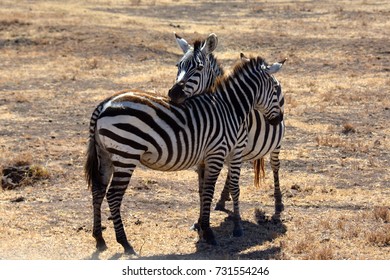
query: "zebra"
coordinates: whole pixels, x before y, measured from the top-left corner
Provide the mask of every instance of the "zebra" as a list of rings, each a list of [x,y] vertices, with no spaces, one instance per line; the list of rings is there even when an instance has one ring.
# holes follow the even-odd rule
[[[193,43],[193,47],[184,39],[175,33],[176,42],[182,50],[184,54],[183,56],[177,64],[178,70],[177,77],[174,86],[170,92],[172,99],[179,103],[183,102],[186,97],[201,93],[207,89],[211,88],[214,83],[214,79],[210,79],[210,77],[216,77],[224,75],[224,71],[221,65],[217,61],[212,52],[214,51],[218,43],[218,37],[212,32],[205,41],[197,40]],[[175,96],[177,91],[181,95]]]
[[[98,105],[92,114],[90,124],[90,134],[84,169],[87,182],[92,192],[93,214],[93,233],[98,251],[106,250],[107,246],[102,234],[101,217],[101,202],[106,196],[114,225],[117,242],[122,245],[126,254],[136,254],[127,239],[121,217],[120,210],[121,202],[134,170],[140,164],[152,169],[164,171],[184,170],[194,166],[202,166],[204,171],[204,180],[199,188],[200,206],[198,223],[201,229],[199,234],[207,243],[215,245],[216,241],[210,225],[210,208],[214,192],[215,183],[227,157],[231,171],[231,190],[235,206],[233,235],[238,235],[242,231],[238,203],[239,188],[238,184],[242,149],[245,147],[246,137],[244,122],[253,108],[261,109],[269,121],[277,125],[283,118],[276,95],[278,85],[273,77],[264,66],[266,62],[262,57],[255,57],[236,66],[232,74],[219,81],[212,92],[193,96],[180,105],[174,104],[165,97],[159,97],[140,91],[128,91],[119,93],[107,99]]]
[[[254,183],[258,188],[261,175],[264,175],[264,157],[270,153],[270,161],[273,172],[274,184],[274,198],[275,200],[273,220],[279,222],[281,213],[284,209],[280,187],[279,178],[280,161],[279,156],[281,148],[281,144],[285,131],[285,125],[283,120],[278,126],[273,126],[268,123],[261,112],[257,111],[252,111],[248,120],[248,143],[243,154],[243,161],[248,161],[253,160],[254,172]],[[170,96],[173,101],[179,104],[189,97],[208,90],[208,85],[213,85],[216,79],[222,76],[224,72],[218,61],[214,58],[203,62],[195,58],[197,53],[202,45],[198,43],[192,47],[181,36],[176,36],[176,40],[178,44],[183,51],[184,55],[178,64],[178,73],[176,83],[170,92]],[[225,201],[230,200],[229,189],[229,176],[227,176],[224,187],[219,200],[216,205],[215,209],[226,212],[225,205]],[[287,59],[283,61],[266,66],[271,73],[278,71]],[[280,85],[277,93],[281,110],[284,112],[284,98]],[[203,83],[196,83],[197,80],[192,78],[191,74],[196,71],[197,76],[202,76]],[[207,69],[213,69],[213,71],[203,71],[199,70],[199,64],[207,65]],[[242,60],[248,60],[242,52],[240,56]],[[180,79],[185,76],[187,80]],[[184,82],[189,81],[190,86]]]

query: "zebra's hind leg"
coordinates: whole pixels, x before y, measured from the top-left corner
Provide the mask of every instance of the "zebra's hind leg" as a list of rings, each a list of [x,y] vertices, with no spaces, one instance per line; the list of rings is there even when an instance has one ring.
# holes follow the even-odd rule
[[[227,212],[226,208],[225,207],[225,202],[231,200],[230,195],[229,189],[230,181],[230,177],[228,173],[228,176],[227,176],[223,190],[222,190],[220,198],[215,207],[215,210],[226,212]]]
[[[239,180],[240,174],[241,160],[237,162],[231,162],[229,165],[229,170],[228,174],[230,183],[229,186],[230,193],[232,197],[233,201],[233,220],[234,224],[233,235],[235,237],[239,237],[243,235],[243,228],[242,228],[240,212],[239,207],[239,194],[240,196]]]
[[[135,165],[133,165],[130,169],[126,169],[126,171],[122,171],[121,169],[115,168],[113,174],[110,186],[107,193],[107,199],[112,217],[115,230],[116,238],[117,242],[121,244],[124,248],[125,254],[135,254],[133,247],[129,243],[126,236],[120,212],[121,203],[125,192],[130,181]]]
[[[238,139],[238,143],[239,143],[231,153],[227,159],[228,167],[228,172],[229,192],[232,198],[233,202],[233,220],[234,224],[233,235],[235,237],[239,237],[243,235],[243,230],[241,222],[241,218],[239,206],[239,197],[240,193],[239,182],[242,163],[242,153],[247,143],[247,129],[243,126]]]
[[[103,251],[107,249],[107,246],[103,237],[102,233],[101,212],[101,208],[102,202],[106,194],[107,184],[108,186],[112,173],[112,166],[107,154],[103,151],[97,147],[97,153],[100,160],[100,165],[96,168],[98,168],[98,172],[94,173],[92,179],[92,192],[93,214],[93,236],[96,241],[96,247],[98,251]]]
[[[280,189],[279,176],[279,171],[280,165],[279,154],[280,150],[276,148],[271,154],[271,166],[273,171],[274,183],[274,190],[275,208],[275,212],[272,218],[276,221],[280,221],[281,213],[284,209],[284,206],[282,200],[282,194]]]
[[[104,239],[102,234],[101,213],[101,206],[105,195],[107,184],[103,187],[98,187],[94,182],[92,187],[93,205],[94,216],[93,225],[93,237],[95,238],[96,242],[96,249],[99,251],[103,251],[107,249],[107,246]]]

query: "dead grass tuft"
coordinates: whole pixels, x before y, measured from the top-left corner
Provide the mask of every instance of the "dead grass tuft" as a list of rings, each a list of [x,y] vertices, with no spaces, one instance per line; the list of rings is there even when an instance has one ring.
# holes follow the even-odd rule
[[[341,236],[345,239],[352,240],[350,239],[358,238],[361,232],[362,232],[362,228],[359,226],[352,223],[353,224],[349,224],[348,227],[344,228],[343,233]]]
[[[342,217],[338,219],[336,223],[336,228],[342,231],[344,231],[346,226],[346,221],[344,217]]]
[[[346,134],[355,133],[356,131],[355,127],[350,123],[348,122],[346,123],[344,123],[343,126],[342,133]]]
[[[330,260],[334,259],[334,254],[332,249],[330,245],[328,244],[324,245],[322,245],[317,248],[317,246],[315,246],[308,256],[308,259],[313,260]]]
[[[97,59],[96,58],[92,58],[86,61],[86,68],[90,70],[93,70],[98,68],[98,64],[99,64]]]
[[[311,246],[311,244],[309,244],[306,240],[302,240],[300,241],[295,245],[293,249],[295,253],[300,254],[301,254],[307,251]]]
[[[373,231],[368,233],[367,236],[367,240],[373,245],[380,247],[385,247],[390,246],[390,226],[388,223],[386,226],[382,228],[378,228]]]
[[[318,146],[323,146],[335,148],[342,148],[343,153],[344,152],[359,152],[364,153],[368,152],[369,148],[370,148],[366,141],[353,140],[340,135],[318,135],[320,136],[316,136],[315,140],[316,140]]]
[[[27,155],[28,156],[21,156],[12,161],[13,162],[5,167],[1,168],[1,185],[2,189],[7,190],[13,189],[30,185],[38,181],[49,179],[50,175],[48,169],[41,165],[32,163],[31,156]]]
[[[306,234],[304,238],[300,239],[293,247],[293,252],[298,254],[302,254],[305,255],[309,253],[307,252],[310,252],[312,247],[315,242],[315,240],[314,236],[310,234]]]
[[[376,206],[373,211],[375,219],[378,220],[382,221],[385,223],[390,223],[390,210],[388,207],[382,206]]]

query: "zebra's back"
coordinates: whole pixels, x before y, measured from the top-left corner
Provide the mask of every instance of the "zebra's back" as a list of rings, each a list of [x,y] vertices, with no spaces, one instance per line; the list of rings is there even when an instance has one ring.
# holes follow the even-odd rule
[[[213,131],[208,124],[209,120],[207,112],[213,110],[212,106],[199,108],[195,102],[181,106],[172,105],[166,99],[154,97],[145,93],[137,92],[126,92],[115,96],[100,105],[101,109],[96,121],[95,136],[99,145],[111,154],[111,160],[124,166],[133,164],[138,161],[149,168],[163,171],[188,169],[202,161],[204,153],[209,153],[211,139],[224,137]],[[213,122],[220,121],[214,119]]]

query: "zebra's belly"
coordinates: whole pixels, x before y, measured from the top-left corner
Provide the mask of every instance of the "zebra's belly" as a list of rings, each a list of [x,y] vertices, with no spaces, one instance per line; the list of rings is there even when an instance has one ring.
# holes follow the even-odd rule
[[[188,169],[196,165],[201,161],[199,156],[191,159],[187,158],[186,160],[183,156],[179,157],[163,157],[157,153],[146,152],[141,155],[140,162],[145,166],[151,169],[162,171],[176,171]]]

